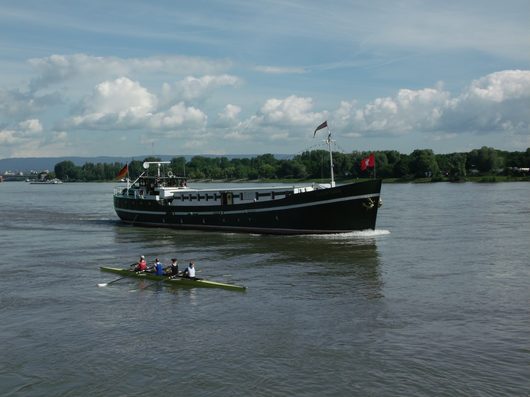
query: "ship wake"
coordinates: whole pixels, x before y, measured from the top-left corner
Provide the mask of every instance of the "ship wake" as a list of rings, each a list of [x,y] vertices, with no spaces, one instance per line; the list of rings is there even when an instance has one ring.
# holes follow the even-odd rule
[[[381,229],[371,230],[373,229],[367,229],[369,230],[355,231],[345,233],[327,234],[321,234],[309,235],[312,237],[320,239],[345,240],[360,239],[367,239],[376,238],[382,236],[388,235],[391,233],[389,230]]]

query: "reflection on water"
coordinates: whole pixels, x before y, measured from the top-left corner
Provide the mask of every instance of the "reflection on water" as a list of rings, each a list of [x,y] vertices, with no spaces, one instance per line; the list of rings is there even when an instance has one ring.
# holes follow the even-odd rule
[[[187,253],[196,253],[202,258],[208,253],[212,251],[228,254],[228,252],[235,256],[259,254],[266,260],[269,256],[280,257],[284,260],[341,264],[354,264],[360,261],[370,260],[371,257],[377,257],[376,242],[378,237],[389,234],[389,231],[361,232],[327,235],[286,236],[223,233],[219,232],[185,231],[162,228],[148,228],[119,224],[113,224],[115,244],[143,243],[146,250],[153,251],[150,255],[157,256],[157,250],[164,251],[160,256],[171,250]]]
[[[207,267],[208,277],[224,277],[236,274],[238,279],[250,282],[257,277],[273,277],[309,283],[341,285],[347,283],[358,288],[371,297],[381,296],[382,283],[381,278],[377,239],[388,235],[389,231],[381,230],[330,235],[287,236],[225,233],[220,232],[184,231],[165,228],[138,227],[120,224],[115,224],[113,228],[115,243],[123,246],[129,244],[141,249],[126,260],[133,260],[140,254],[146,255],[149,262],[158,256],[163,262],[169,262],[170,257],[177,257],[181,266],[185,266],[189,260],[196,260],[199,268]]]

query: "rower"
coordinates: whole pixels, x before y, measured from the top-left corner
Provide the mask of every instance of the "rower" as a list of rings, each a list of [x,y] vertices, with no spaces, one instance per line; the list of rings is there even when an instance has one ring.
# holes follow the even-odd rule
[[[137,264],[135,265],[134,270],[135,271],[143,271],[147,270],[147,264],[144,255],[141,255],[139,260]]]
[[[171,277],[175,277],[178,276],[178,262],[176,258],[171,259],[172,262],[170,268],[170,272]]]
[[[183,273],[183,277],[196,279],[195,278],[195,270],[194,263],[192,260],[189,264],[189,266],[185,269]]]
[[[158,258],[155,259],[154,269],[153,269],[156,275],[158,276],[162,276],[164,275],[164,271],[162,263],[160,262]]]

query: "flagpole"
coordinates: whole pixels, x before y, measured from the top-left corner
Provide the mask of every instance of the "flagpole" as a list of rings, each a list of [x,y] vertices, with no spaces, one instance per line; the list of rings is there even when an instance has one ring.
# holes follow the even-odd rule
[[[316,135],[317,131],[321,130],[319,129],[327,128],[328,132],[328,136],[327,140],[323,141],[328,144],[328,148],[330,157],[330,161],[331,181],[331,187],[335,186],[334,176],[333,163],[331,145],[332,142],[331,137],[331,132],[328,125],[326,120],[315,129],[313,137],[313,139]]]
[[[328,132],[328,136],[327,141],[330,158],[330,162],[331,180],[331,187],[335,187],[334,175],[333,164],[332,154],[331,143],[332,142],[331,137],[331,132],[328,126],[327,125]]]

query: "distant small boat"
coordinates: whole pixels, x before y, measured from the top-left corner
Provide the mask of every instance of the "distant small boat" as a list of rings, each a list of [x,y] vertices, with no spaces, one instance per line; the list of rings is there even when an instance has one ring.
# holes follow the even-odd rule
[[[64,183],[59,179],[55,178],[54,179],[38,181],[31,181],[30,184],[60,184]]]
[[[168,276],[157,276],[156,274],[145,272],[137,272],[126,269],[122,269],[110,267],[100,267],[101,271],[113,273],[123,276],[149,280],[154,281],[162,281],[167,285],[176,286],[210,288],[219,288],[238,291],[245,291],[247,287],[236,285],[201,279],[197,279],[182,277],[171,278]]]

